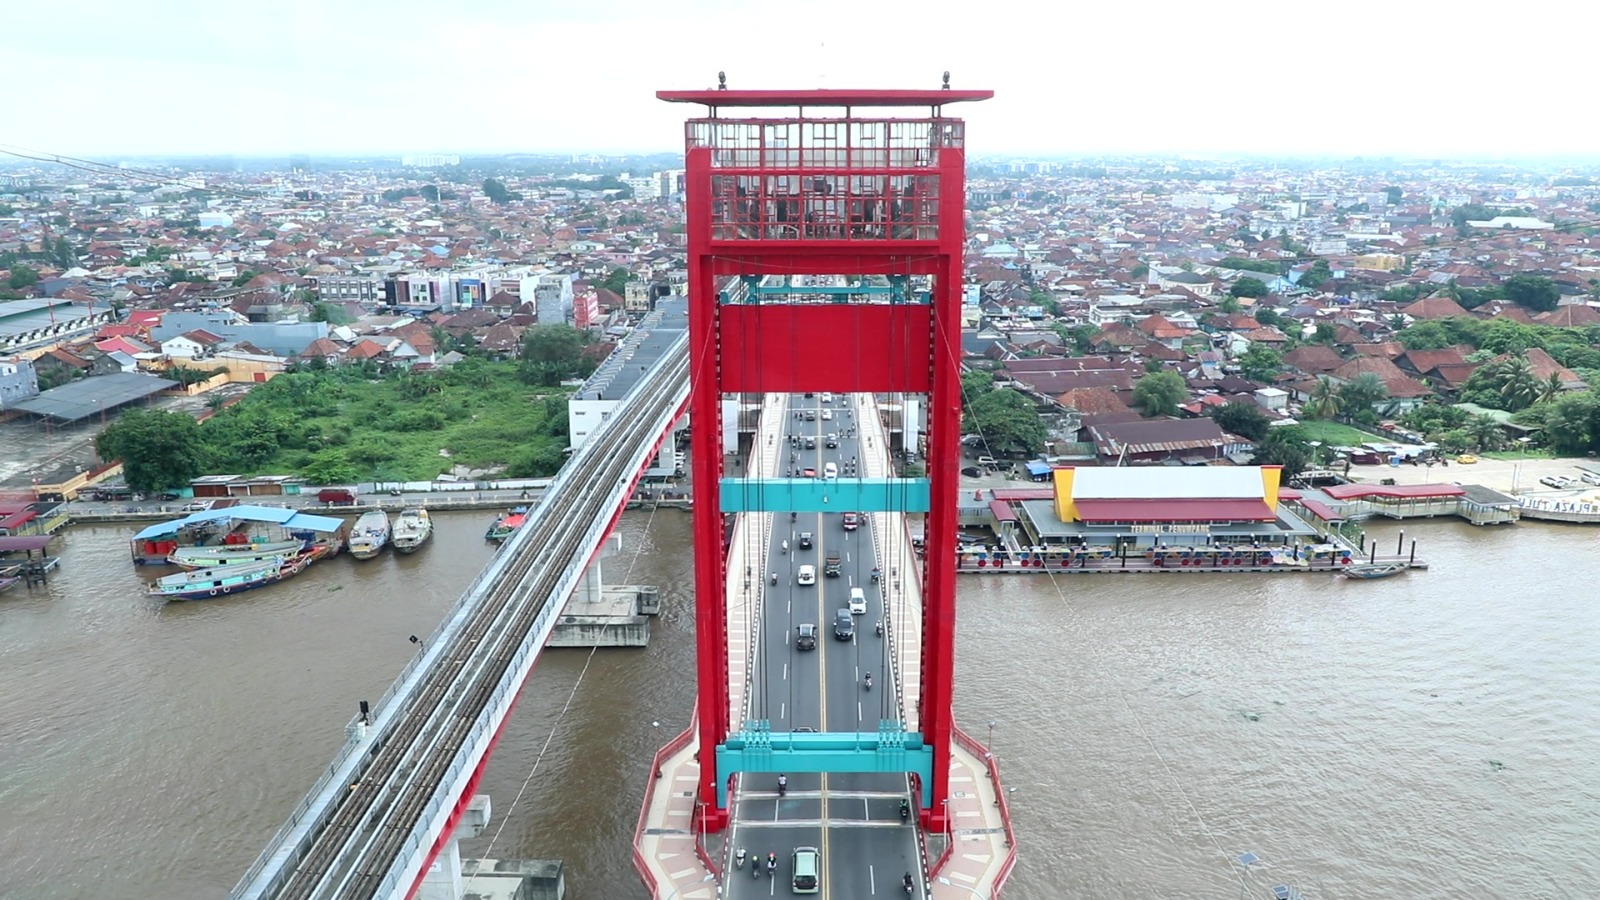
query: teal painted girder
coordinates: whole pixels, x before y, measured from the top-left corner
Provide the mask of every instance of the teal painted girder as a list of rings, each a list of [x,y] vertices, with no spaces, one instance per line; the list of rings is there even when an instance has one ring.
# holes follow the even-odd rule
[[[782,773],[917,773],[921,787],[919,803],[926,810],[931,804],[933,753],[919,732],[906,732],[900,720],[880,720],[878,732],[772,732],[768,720],[748,720],[744,729],[729,736],[726,742],[716,747],[717,772],[725,777],[736,772]],[[721,778],[717,787],[719,808],[727,809],[727,779]]]
[[[927,512],[930,507],[929,481],[924,478],[851,478],[845,479],[795,478],[758,479],[724,478],[720,481],[720,499],[722,512],[777,512],[840,513],[849,511],[866,512]]]

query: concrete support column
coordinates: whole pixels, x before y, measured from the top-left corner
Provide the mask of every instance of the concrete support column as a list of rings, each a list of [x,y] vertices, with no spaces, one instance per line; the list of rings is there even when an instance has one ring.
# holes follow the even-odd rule
[[[596,604],[604,601],[602,569],[602,559],[613,556],[620,551],[620,537],[612,533],[604,540],[592,561],[588,565],[581,580],[574,590],[572,600]]]
[[[459,840],[477,837],[487,827],[491,813],[491,803],[488,795],[480,794],[474,796],[456,829],[424,876],[416,895],[417,900],[462,900],[465,894],[465,886],[459,849]]]

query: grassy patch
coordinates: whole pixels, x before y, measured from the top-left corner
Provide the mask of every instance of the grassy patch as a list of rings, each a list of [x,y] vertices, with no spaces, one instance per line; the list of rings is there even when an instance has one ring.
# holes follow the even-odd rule
[[[1323,420],[1312,420],[1289,426],[1294,436],[1306,441],[1320,441],[1325,446],[1357,446],[1370,441],[1382,441],[1388,439],[1342,423]]]
[[[558,389],[529,386],[518,379],[516,364],[469,360],[459,372],[380,375],[356,368],[285,374],[255,389],[241,402],[203,425],[212,471],[240,474],[297,474],[319,484],[367,480],[426,480],[459,465],[477,469],[501,469],[512,477],[535,477],[552,474],[559,468],[567,441],[566,393]]]

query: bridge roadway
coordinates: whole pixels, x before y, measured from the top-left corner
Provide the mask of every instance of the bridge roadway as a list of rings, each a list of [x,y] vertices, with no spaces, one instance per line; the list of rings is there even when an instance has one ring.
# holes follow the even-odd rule
[[[886,618],[885,578],[873,584],[870,573],[879,564],[869,516],[863,515],[858,530],[844,530],[842,513],[801,513],[793,520],[779,512],[765,517],[767,573],[778,572],[779,585],[766,588],[760,623],[755,677],[747,703],[748,717],[770,719],[774,731],[876,732],[880,718],[904,720],[890,663],[890,645],[874,626]],[[731,900],[792,894],[791,852],[798,846],[819,848],[822,870],[820,897],[903,897],[902,878],[909,871],[917,881],[916,896],[925,897],[915,815],[905,824],[899,817],[899,800],[910,798],[907,776],[881,773],[789,774],[786,796],[778,795],[775,775],[752,773],[741,776],[727,847],[744,847],[754,860],[775,852],[779,863],[771,880],[728,865],[725,896]],[[821,477],[828,462],[835,463],[846,481],[846,461],[865,457],[860,435],[844,436],[856,422],[854,397],[843,395],[824,405],[821,397],[791,397],[779,441],[800,438],[793,465],[798,476],[809,466]],[[836,610],[846,609],[851,587],[862,587],[867,597],[867,612],[853,616],[855,634],[846,641],[834,636]],[[816,650],[798,650],[794,640],[802,623],[816,626]],[[840,552],[842,573],[834,579],[823,575],[824,559],[834,550]],[[816,567],[816,583],[808,587],[797,583],[798,568],[806,563]],[[790,451],[784,446],[777,469],[780,474],[789,466]],[[799,549],[801,532],[812,534],[813,547]],[[865,689],[861,680],[869,670],[875,678],[871,691]],[[826,447],[829,433],[839,435],[837,448]],[[815,439],[815,449],[804,448],[806,438]],[[866,475],[863,461],[855,472]]]
[[[234,898],[386,898],[406,896],[433,855],[438,836],[452,827],[517,693],[578,579],[615,521],[638,476],[688,402],[687,341],[681,338],[636,385],[600,430],[569,461],[524,526],[504,546],[377,707],[371,724],[351,723],[351,741],[230,895]]]

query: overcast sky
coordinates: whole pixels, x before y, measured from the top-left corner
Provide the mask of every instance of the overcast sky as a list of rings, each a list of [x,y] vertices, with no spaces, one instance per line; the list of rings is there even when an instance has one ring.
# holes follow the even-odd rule
[[[947,108],[968,121],[972,154],[1219,153],[1464,156],[1593,153],[1600,148],[1588,98],[1596,79],[1580,38],[1600,23],[1600,4],[1565,5],[1558,19],[1534,6],[1405,0],[1322,3],[1246,2],[972,3],[812,0],[784,3],[719,0],[281,0],[256,4],[190,0],[39,0],[7,4],[0,82],[11,86],[0,142],[72,155],[471,152],[672,151],[681,149],[680,123],[695,107],[658,102],[655,89],[712,87],[721,68],[733,87],[936,87],[947,68],[954,87],[994,89],[993,101]]]

